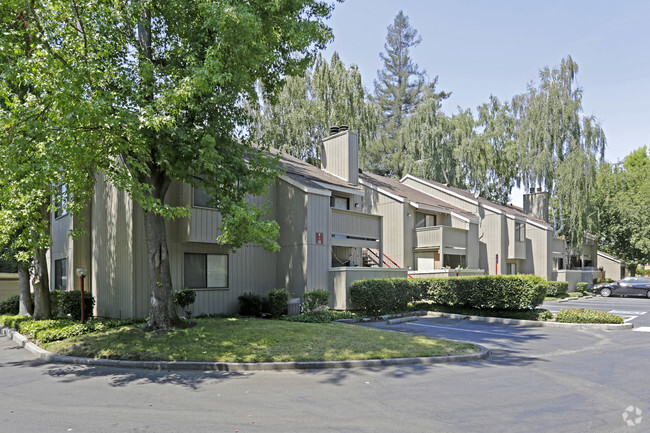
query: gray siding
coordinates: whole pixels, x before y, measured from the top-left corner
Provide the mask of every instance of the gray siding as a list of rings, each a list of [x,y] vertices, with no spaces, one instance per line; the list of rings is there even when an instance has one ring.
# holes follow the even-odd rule
[[[330,173],[347,181],[352,184],[358,184],[358,135],[351,131],[345,131],[323,139],[323,150],[321,153],[321,167]]]
[[[92,203],[92,211],[91,248],[93,252],[91,265],[92,291],[96,298],[96,314],[100,316],[117,317],[130,317],[136,315],[133,296],[134,276],[134,260],[132,244],[133,235],[132,202],[128,196],[111,185],[105,182],[103,176],[98,176],[94,197]]]

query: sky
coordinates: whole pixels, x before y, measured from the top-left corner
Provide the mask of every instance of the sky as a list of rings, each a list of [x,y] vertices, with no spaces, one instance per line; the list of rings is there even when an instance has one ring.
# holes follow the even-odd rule
[[[447,115],[456,112],[458,107],[475,109],[493,95],[507,102],[515,95],[525,92],[529,83],[538,84],[539,69],[558,66],[563,58],[570,55],[579,67],[577,82],[583,90],[583,112],[598,117],[607,139],[606,160],[616,162],[641,146],[650,144],[650,1],[567,1],[546,0],[541,2],[520,1],[348,0],[343,3],[337,3],[328,24],[333,29],[334,39],[323,54],[329,59],[335,50],[346,65],[357,64],[366,88],[372,93],[378,70],[383,67],[379,54],[383,52],[388,27],[401,9],[422,38],[421,44],[411,50],[411,59],[425,70],[429,79],[438,78],[438,89],[452,92],[451,97],[442,104]],[[518,189],[512,193],[513,204],[521,204],[521,193]]]

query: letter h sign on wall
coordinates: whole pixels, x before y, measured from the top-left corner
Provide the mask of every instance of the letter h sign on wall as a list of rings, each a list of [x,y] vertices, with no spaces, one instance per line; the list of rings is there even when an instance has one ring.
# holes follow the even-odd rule
[[[324,240],[323,233],[321,232],[316,232],[316,244],[321,244],[321,246],[324,242],[322,241]]]

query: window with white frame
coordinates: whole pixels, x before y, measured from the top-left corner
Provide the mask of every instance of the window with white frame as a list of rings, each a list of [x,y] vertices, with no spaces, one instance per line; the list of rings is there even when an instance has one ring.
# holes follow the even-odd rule
[[[67,291],[67,258],[63,258],[61,259],[55,260],[54,265],[54,290],[60,290]]]
[[[515,237],[516,241],[520,241],[521,242],[525,241],[525,227],[524,223],[516,222],[515,223]]]
[[[517,264],[515,263],[508,263],[508,274],[511,275],[516,275],[517,273]]]
[[[67,205],[68,199],[67,184],[62,184],[58,186],[56,194],[54,198],[55,200],[55,218],[58,218],[67,215]]]
[[[192,289],[201,288],[227,288],[229,283],[228,270],[228,254],[223,254],[184,253],[184,286]]]

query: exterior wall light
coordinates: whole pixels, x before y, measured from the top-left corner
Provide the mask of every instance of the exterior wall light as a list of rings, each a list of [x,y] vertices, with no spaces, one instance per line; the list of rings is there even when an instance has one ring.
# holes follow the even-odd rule
[[[76,275],[80,277],[81,284],[80,289],[81,287],[81,323],[85,325],[85,319],[84,296],[84,282],[85,278],[87,275],[87,271],[86,267],[82,266],[81,266],[76,269]]]

